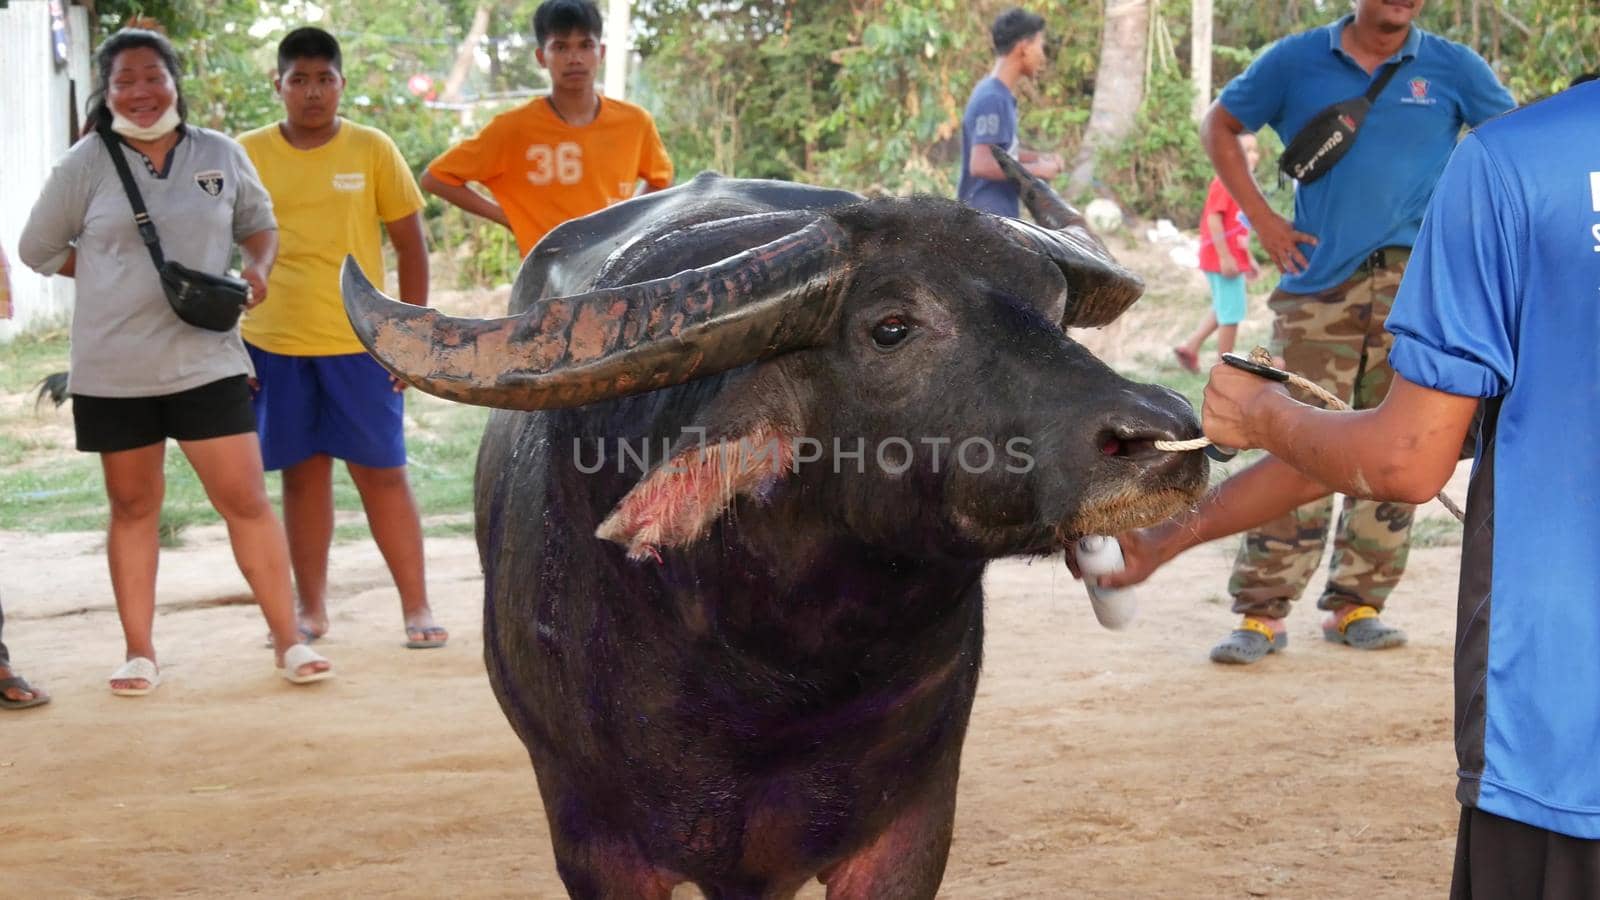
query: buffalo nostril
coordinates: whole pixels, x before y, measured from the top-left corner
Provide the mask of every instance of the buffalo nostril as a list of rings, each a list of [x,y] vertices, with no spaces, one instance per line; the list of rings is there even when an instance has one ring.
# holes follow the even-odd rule
[[[1138,431],[1118,429],[1111,429],[1101,433],[1098,439],[1099,450],[1103,456],[1139,459],[1170,452],[1159,450],[1155,447],[1155,441],[1172,439],[1163,431]]]

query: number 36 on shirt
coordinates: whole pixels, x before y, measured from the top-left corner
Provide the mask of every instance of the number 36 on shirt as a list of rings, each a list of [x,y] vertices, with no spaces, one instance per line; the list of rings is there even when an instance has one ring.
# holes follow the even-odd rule
[[[582,147],[575,142],[562,142],[553,147],[545,144],[534,144],[527,148],[525,158],[532,166],[526,173],[527,180],[535,185],[542,186],[555,182],[565,185],[577,184],[583,178]]]

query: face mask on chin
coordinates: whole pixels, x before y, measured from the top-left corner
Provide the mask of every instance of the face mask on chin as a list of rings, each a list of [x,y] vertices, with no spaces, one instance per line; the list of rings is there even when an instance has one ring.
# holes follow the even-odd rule
[[[174,102],[166,110],[155,122],[148,126],[142,126],[114,111],[111,129],[116,133],[126,138],[145,142],[157,140],[175,130],[181,122]]]

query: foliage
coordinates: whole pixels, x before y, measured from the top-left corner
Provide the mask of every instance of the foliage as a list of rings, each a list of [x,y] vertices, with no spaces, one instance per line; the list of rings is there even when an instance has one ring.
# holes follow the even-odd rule
[[[641,58],[629,96],[653,112],[682,177],[707,168],[742,176],[802,179],[860,190],[952,192],[959,165],[960,116],[972,87],[991,68],[987,24],[1015,0],[635,0],[634,45]],[[488,72],[474,70],[465,92],[470,96],[540,88],[545,82],[532,57],[529,19],[538,0],[449,0],[401,5],[386,0],[346,0],[328,5],[323,24],[345,41],[348,73],[347,115],[388,131],[417,170],[451,142],[474,130],[494,107],[480,106],[475,123],[423,103],[405,88],[415,73],[443,80],[480,4],[490,12],[488,33],[480,47]],[[306,0],[101,0],[95,5],[102,33],[139,14],[160,19],[187,59],[186,92],[200,122],[235,133],[274,119],[279,112],[271,90],[271,48],[277,37],[312,11]],[[1573,75],[1600,67],[1600,12],[1591,0],[1432,0],[1420,22],[1431,31],[1466,43],[1484,56],[1522,101],[1559,90]],[[1135,215],[1190,219],[1210,174],[1180,95],[1188,71],[1189,3],[1151,0],[1153,18],[1179,51],[1174,66],[1156,67],[1138,135],[1108,150],[1101,180]],[[1041,4],[1052,51],[1042,78],[1019,85],[1020,129],[1026,146],[1071,155],[1080,139],[1094,87],[1104,3]],[[1213,91],[1239,72],[1268,44],[1285,35],[1329,22],[1348,8],[1344,0],[1214,0]],[[434,202],[428,216],[440,240],[484,242],[473,251],[478,271],[492,275],[503,236],[494,228],[451,224]],[[1268,135],[1264,171],[1270,171],[1278,143]],[[1287,195],[1268,182],[1269,193],[1280,203]]]
[[[1154,71],[1146,88],[1146,97],[1131,134],[1101,155],[1098,178],[1115,193],[1121,203],[1145,216],[1167,218],[1184,228],[1196,227],[1212,172],[1190,114],[1195,91],[1189,79],[1174,67]]]

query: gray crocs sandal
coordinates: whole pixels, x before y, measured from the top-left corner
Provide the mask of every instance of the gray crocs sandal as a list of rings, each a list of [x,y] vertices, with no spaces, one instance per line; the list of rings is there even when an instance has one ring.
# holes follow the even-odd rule
[[[1214,662],[1224,664],[1249,664],[1257,662],[1267,655],[1286,648],[1288,641],[1287,633],[1273,633],[1270,628],[1247,618],[1241,627],[1233,631],[1210,650],[1210,659]]]
[[[1344,644],[1358,649],[1373,650],[1386,649],[1401,646],[1407,642],[1407,636],[1402,630],[1385,624],[1381,621],[1376,610],[1365,605],[1352,610],[1339,620],[1335,628],[1323,627],[1324,639],[1330,642]]]

